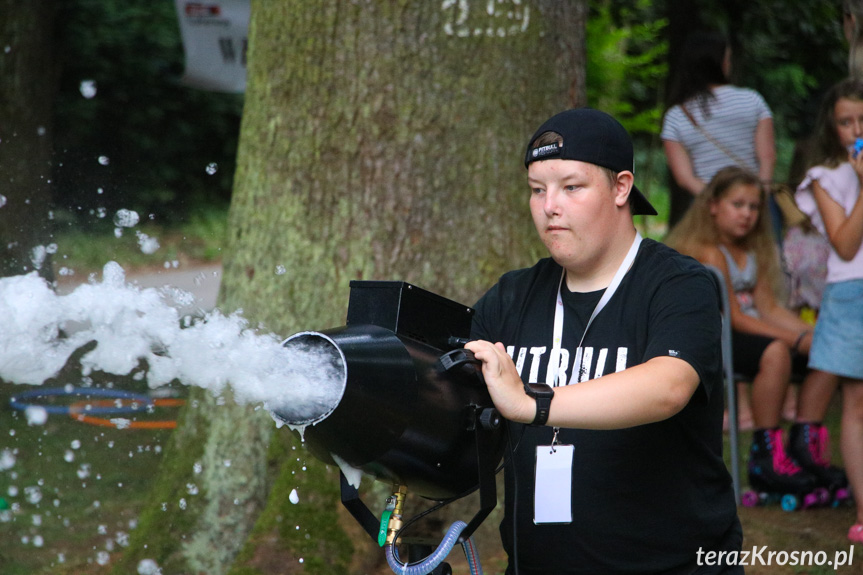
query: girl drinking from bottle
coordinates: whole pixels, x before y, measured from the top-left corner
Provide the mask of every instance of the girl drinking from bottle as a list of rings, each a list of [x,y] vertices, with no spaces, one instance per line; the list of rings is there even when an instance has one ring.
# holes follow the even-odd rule
[[[823,429],[821,425],[830,397],[823,389],[834,381],[824,374],[839,376],[842,386],[841,450],[849,482],[857,500],[856,523],[849,529],[849,540],[863,543],[863,248],[863,197],[860,186],[863,179],[863,154],[854,149],[857,140],[863,138],[863,80],[846,79],[833,86],[823,100],[816,126],[808,171],[796,194],[799,207],[810,216],[813,224],[828,240],[831,247],[827,262],[827,281],[810,351],[809,366],[812,370],[801,388],[797,419],[800,424],[813,426],[813,431],[807,434],[811,453],[826,454],[825,445],[818,445]]]

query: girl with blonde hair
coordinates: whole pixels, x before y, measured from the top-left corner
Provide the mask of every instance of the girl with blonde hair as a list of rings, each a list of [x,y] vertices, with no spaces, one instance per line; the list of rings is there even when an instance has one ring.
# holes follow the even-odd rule
[[[766,206],[766,194],[758,176],[735,165],[719,170],[666,239],[666,243],[677,250],[719,270],[723,275],[730,298],[729,316],[731,321],[734,371],[752,382],[751,416],[755,427],[748,468],[751,487],[759,491],[805,495],[814,493],[817,480],[786,453],[783,431],[780,426],[783,405],[793,372],[804,376],[811,337],[811,327],[781,304],[782,275],[777,249],[771,234],[771,221]]]

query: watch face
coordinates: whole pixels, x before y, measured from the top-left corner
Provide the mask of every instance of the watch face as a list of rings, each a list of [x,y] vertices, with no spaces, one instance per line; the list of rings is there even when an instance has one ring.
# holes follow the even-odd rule
[[[542,383],[531,383],[529,384],[525,384],[525,390],[528,395],[535,398],[540,397],[553,397],[554,391],[551,387],[546,384]]]

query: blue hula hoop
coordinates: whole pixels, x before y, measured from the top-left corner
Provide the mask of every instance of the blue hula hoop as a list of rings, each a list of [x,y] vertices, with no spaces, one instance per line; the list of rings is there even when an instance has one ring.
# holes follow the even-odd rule
[[[139,401],[141,405],[94,406],[87,410],[87,414],[119,414],[139,411],[153,404],[153,399],[146,395],[120,390],[97,388],[64,387],[58,388],[32,389],[16,395],[10,398],[10,404],[12,408],[23,411],[31,407],[43,408],[49,414],[69,415],[70,411],[69,406],[63,405],[41,405],[37,403],[31,403],[20,401],[24,399],[28,399],[61,396],[87,396],[125,399]]]

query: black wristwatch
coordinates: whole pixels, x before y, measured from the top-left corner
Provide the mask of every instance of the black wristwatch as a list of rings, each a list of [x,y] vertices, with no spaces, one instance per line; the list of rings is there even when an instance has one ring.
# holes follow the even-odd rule
[[[530,425],[539,426],[545,425],[548,419],[549,415],[551,401],[554,395],[554,389],[545,383],[524,383],[525,393],[536,400],[536,414],[534,419]]]

